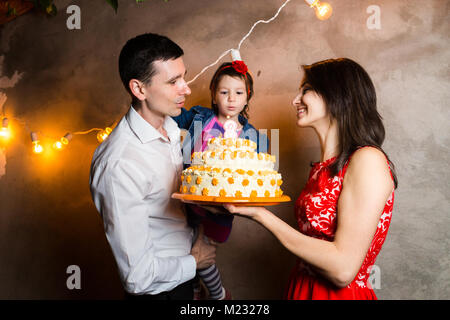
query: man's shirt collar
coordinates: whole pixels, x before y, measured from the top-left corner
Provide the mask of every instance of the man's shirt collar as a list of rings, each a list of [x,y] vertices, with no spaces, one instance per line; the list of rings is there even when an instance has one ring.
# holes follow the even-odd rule
[[[167,140],[160,132],[149,123],[131,106],[129,110],[126,115],[126,118],[128,122],[130,127],[140,141],[144,144],[156,139],[160,138],[164,140]],[[180,132],[178,127],[175,121],[170,117],[166,115],[163,126],[167,133],[171,142],[175,142],[180,139]]]

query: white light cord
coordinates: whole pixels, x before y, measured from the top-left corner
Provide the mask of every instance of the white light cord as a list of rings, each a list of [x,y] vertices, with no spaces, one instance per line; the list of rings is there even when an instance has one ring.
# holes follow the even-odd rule
[[[200,73],[199,73],[191,80],[187,82],[188,85],[193,82],[208,69],[213,66],[217,64],[225,55],[229,53],[232,49],[228,49],[228,50],[221,54],[221,56],[213,63],[203,68]]]
[[[254,28],[260,23],[264,23],[266,24],[271,22],[275,19],[276,19],[279,14],[281,11],[291,0],[287,0],[278,10],[276,14],[271,18],[268,20],[260,20],[255,23],[247,34],[243,37],[238,46],[238,50],[240,50],[242,44],[248,37],[253,31]]]
[[[243,37],[239,43],[237,50],[240,50],[241,46],[243,43],[250,35],[253,31],[256,26],[260,23],[264,23],[266,24],[271,22],[278,17],[278,16],[281,11],[291,0],[286,0],[279,8],[274,16],[268,20],[260,20],[253,24],[253,25],[248,33]],[[220,56],[216,61],[209,65],[203,68],[200,73],[199,73],[192,79],[187,82],[188,85],[195,81],[199,76],[203,74],[206,70],[215,65],[226,55],[233,49],[228,49],[220,55]]]

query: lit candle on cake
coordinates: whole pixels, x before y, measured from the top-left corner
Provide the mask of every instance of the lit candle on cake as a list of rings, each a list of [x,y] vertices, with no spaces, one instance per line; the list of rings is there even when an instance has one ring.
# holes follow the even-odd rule
[[[223,126],[225,130],[224,137],[225,138],[238,138],[237,131],[237,124],[235,121],[231,120],[226,120]],[[229,116],[226,117],[229,118]]]
[[[229,115],[227,115],[227,121],[223,124],[224,130],[225,128],[224,138],[238,138],[238,134],[237,131],[238,125],[235,121],[231,120]],[[240,53],[238,49],[231,49],[231,55],[233,63],[233,64],[237,61],[243,62]],[[246,70],[244,73],[245,74]]]

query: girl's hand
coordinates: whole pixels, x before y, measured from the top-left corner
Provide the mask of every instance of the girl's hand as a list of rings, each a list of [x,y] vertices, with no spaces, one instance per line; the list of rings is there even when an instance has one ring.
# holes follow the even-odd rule
[[[267,210],[263,207],[251,207],[237,206],[229,204],[225,204],[224,206],[229,212],[233,214],[237,214],[248,217],[254,219],[255,219],[265,210]]]

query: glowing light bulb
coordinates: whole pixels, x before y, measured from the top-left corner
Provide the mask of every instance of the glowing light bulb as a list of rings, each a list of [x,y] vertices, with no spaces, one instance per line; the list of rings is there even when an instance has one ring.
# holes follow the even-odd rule
[[[53,144],[53,148],[59,150],[61,150],[63,147],[63,145],[61,141],[57,141]]]
[[[61,150],[69,143],[72,138],[73,137],[71,133],[67,133],[67,134],[58,141],[57,141],[53,144],[53,148],[57,150]]]
[[[39,143],[38,137],[36,132],[31,132],[31,138],[33,146],[33,152],[37,154],[39,154],[43,152],[44,148]]]
[[[8,129],[9,128],[2,127],[0,131],[0,137],[4,138],[5,139],[9,139],[10,135],[10,133]]]
[[[318,19],[323,20],[327,20],[332,14],[332,8],[330,4],[324,2],[324,3],[321,4],[315,7],[316,15]]]
[[[100,143],[104,141],[108,136],[104,130],[100,131],[97,135],[97,139]]]
[[[98,135],[97,133],[97,138],[100,143],[104,141],[109,135],[112,131],[113,130],[109,127],[107,127],[103,130],[99,131]]]
[[[332,9],[331,5],[325,2],[321,2],[318,0],[305,0],[310,6],[310,7],[314,8],[317,19],[324,20],[329,19],[332,14]]]
[[[10,138],[11,134],[9,129],[8,126],[8,120],[7,118],[3,118],[2,123],[2,127],[0,131],[0,137],[6,140]]]
[[[33,152],[39,154],[43,152],[43,148],[42,145],[39,144],[39,141],[35,141],[34,143],[33,141],[34,146],[33,148]]]

